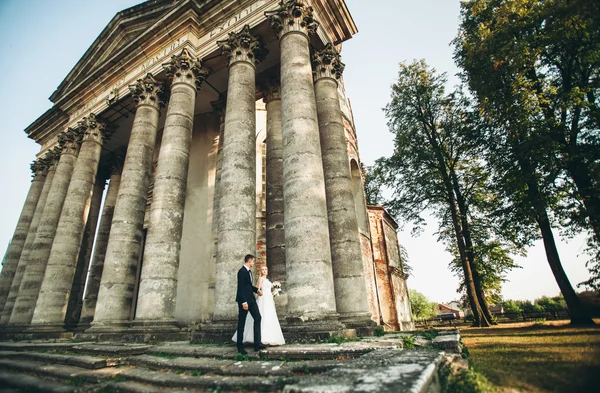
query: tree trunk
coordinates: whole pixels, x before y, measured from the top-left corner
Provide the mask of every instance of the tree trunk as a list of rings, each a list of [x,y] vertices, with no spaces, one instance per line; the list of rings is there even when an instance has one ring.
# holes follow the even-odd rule
[[[461,191],[456,173],[451,169],[451,175],[452,183],[458,206],[462,229],[462,233],[465,241],[466,253],[471,269],[475,287],[475,292],[481,307],[483,313],[491,324],[495,324],[492,317],[482,285],[482,279],[479,273],[476,259],[474,253],[474,249],[470,229],[470,225],[468,219],[468,209]]]
[[[594,325],[594,322],[580,302],[562,266],[547,213],[547,205],[541,196],[535,176],[530,163],[522,154],[518,154],[518,158],[519,164],[527,179],[527,193],[536,215],[535,219],[540,229],[548,262],[567,305],[571,319],[571,324],[578,325]]]

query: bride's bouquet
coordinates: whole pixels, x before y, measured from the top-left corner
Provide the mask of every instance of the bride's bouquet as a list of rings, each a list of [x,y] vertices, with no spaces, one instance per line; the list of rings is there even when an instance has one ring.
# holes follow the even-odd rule
[[[281,283],[278,281],[274,281],[272,284],[273,295],[276,296],[277,296],[280,294],[281,290]]]

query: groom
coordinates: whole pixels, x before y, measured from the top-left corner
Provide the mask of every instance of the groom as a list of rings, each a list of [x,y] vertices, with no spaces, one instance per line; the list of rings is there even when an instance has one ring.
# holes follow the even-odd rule
[[[237,273],[237,290],[236,301],[238,305],[239,312],[237,334],[237,346],[238,352],[245,355],[247,353],[243,347],[243,342],[245,323],[248,312],[251,314],[254,320],[254,350],[258,351],[267,347],[261,343],[261,316],[253,292],[255,292],[262,297],[262,292],[257,288],[252,285],[252,275],[251,268],[254,266],[255,258],[252,254],[247,254],[244,259],[244,264]]]

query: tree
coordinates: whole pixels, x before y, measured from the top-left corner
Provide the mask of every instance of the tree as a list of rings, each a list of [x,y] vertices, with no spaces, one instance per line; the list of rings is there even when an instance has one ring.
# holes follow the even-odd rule
[[[526,0],[520,1],[498,0],[471,0],[462,3],[462,21],[456,43],[455,61],[465,71],[463,76],[476,96],[482,114],[494,127],[494,133],[487,133],[490,156],[486,159],[494,168],[498,186],[525,223],[535,222],[541,234],[549,264],[569,308],[572,323],[581,324],[593,323],[582,306],[563,269],[555,242],[552,227],[558,221],[553,217],[570,216],[572,223],[589,231],[591,250],[596,250],[600,233],[600,197],[597,167],[600,157],[599,141],[598,76],[600,61],[600,10],[597,2],[586,0]],[[569,198],[581,203],[568,203]]]
[[[508,314],[521,313],[523,312],[523,310],[517,302],[513,300],[508,300],[503,303],[504,312]]]
[[[460,266],[462,286],[467,295],[477,326],[488,326],[492,320],[487,303],[480,265],[482,246],[478,244],[473,232],[487,233],[484,237],[502,247],[504,239],[496,236],[494,224],[489,218],[488,209],[496,200],[488,191],[488,177],[477,140],[478,116],[470,110],[469,100],[459,89],[448,96],[445,92],[446,75],[439,75],[422,60],[407,64],[401,63],[397,82],[392,87],[391,101],[384,109],[390,130],[395,134],[394,153],[390,158],[380,158],[367,172],[367,186],[369,198],[382,200],[381,187],[388,187],[392,194],[391,198],[385,199],[384,204],[401,223],[411,222],[418,233],[424,222],[423,212],[431,213],[438,221],[440,238],[451,252],[455,253]]]
[[[433,318],[436,314],[435,308],[436,304],[430,301],[421,293],[415,290],[411,289],[409,291],[409,296],[413,317],[415,319],[428,319]]]

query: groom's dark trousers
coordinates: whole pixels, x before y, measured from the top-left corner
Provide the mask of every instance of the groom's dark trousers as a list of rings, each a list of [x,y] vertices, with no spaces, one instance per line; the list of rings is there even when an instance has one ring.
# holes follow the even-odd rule
[[[238,277],[236,301],[238,305],[239,312],[238,316],[237,339],[237,348],[243,348],[243,340],[245,324],[248,312],[250,313],[254,320],[254,345],[255,349],[261,345],[261,316],[255,299],[253,293],[258,292],[258,288],[254,287],[252,284],[250,273],[243,265],[238,272]],[[243,309],[243,303],[248,303],[248,310]]]

